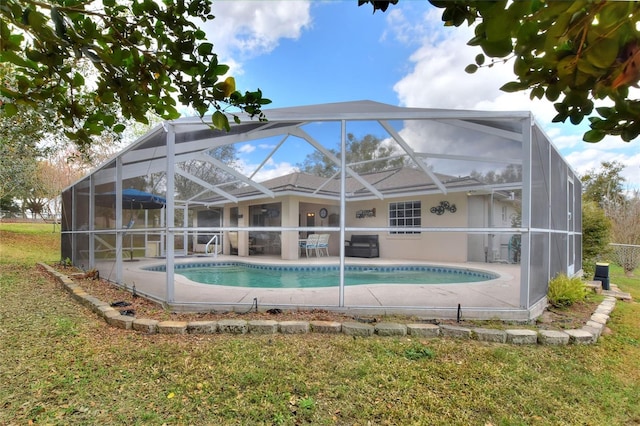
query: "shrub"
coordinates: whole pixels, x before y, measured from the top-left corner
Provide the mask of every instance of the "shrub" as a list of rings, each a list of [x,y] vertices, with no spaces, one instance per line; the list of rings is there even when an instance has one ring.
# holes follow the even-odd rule
[[[585,299],[587,295],[587,291],[582,280],[578,277],[569,278],[564,274],[562,273],[553,278],[549,283],[548,294],[547,292],[548,302],[553,306],[559,308],[569,307],[574,303]]]

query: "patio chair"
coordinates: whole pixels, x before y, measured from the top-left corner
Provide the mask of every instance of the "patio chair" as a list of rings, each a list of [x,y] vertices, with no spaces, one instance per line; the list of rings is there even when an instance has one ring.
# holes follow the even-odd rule
[[[307,241],[301,241],[300,247],[305,249],[306,255],[308,259],[309,255],[309,251],[316,250],[316,256],[318,255],[317,251],[318,249],[318,245],[320,234],[310,234],[306,240]]]
[[[319,237],[316,249],[316,255],[322,256],[324,254],[323,253],[322,249],[328,258],[329,256],[329,249],[328,251],[330,234],[319,234]]]

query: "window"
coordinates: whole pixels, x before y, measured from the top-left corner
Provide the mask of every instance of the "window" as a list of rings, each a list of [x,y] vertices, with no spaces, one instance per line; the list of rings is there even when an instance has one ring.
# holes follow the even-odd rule
[[[421,227],[421,201],[408,201],[406,202],[389,203],[389,227],[402,228]],[[400,230],[396,231],[391,231],[390,234],[419,234],[421,231],[409,231]]]
[[[507,206],[502,206],[502,221],[503,223],[507,223],[508,219],[508,213]]]

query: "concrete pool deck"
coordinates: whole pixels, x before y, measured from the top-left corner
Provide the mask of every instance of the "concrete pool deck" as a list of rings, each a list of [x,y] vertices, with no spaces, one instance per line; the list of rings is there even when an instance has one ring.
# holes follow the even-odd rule
[[[347,258],[345,264],[374,266],[429,265],[488,271],[499,275],[497,279],[472,283],[456,284],[382,284],[346,286],[344,290],[344,306],[340,306],[339,286],[307,289],[295,288],[246,288],[222,286],[196,283],[176,273],[174,279],[174,300],[167,304],[170,309],[183,312],[232,311],[246,311],[257,303],[259,310],[274,308],[307,310],[320,309],[369,315],[394,314],[415,315],[431,318],[457,318],[459,304],[462,317],[468,319],[494,319],[526,321],[538,316],[537,312],[520,308],[520,265],[492,263],[459,263],[412,261],[379,258],[371,259]],[[123,262],[123,279],[130,290],[134,285],[137,292],[157,301],[166,301],[167,290],[166,273],[149,271],[143,269],[155,265],[164,265],[164,259],[154,258],[144,258],[131,262]],[[307,258],[296,260],[283,260],[278,257],[262,256],[243,257],[219,255],[216,259],[212,256],[191,256],[176,258],[174,264],[189,263],[203,263],[215,261],[232,261],[261,264],[296,265],[339,265],[338,257]]]

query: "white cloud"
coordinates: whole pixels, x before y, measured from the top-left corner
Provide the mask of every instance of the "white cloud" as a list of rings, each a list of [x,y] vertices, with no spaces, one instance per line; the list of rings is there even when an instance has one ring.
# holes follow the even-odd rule
[[[255,151],[256,147],[254,145],[250,144],[243,144],[238,150],[239,153],[250,153],[254,151]]]
[[[421,107],[482,110],[531,111],[539,124],[575,170],[581,174],[592,168],[598,168],[602,161],[618,161],[626,166],[623,175],[632,187],[640,188],[640,155],[637,140],[628,144],[615,137],[608,137],[598,144],[589,144],[582,141],[582,135],[588,128],[587,124],[579,125],[551,123],[556,113],[552,103],[545,100],[531,100],[526,92],[506,93],[499,90],[502,85],[515,79],[511,62],[495,64],[492,68],[481,68],[474,74],[467,74],[463,69],[469,64],[474,63],[474,57],[482,51],[466,44],[473,34],[472,29],[463,26],[456,28],[444,28],[440,20],[440,10],[423,15],[421,25],[429,29],[422,38],[420,44],[409,58],[413,68],[394,87],[401,105],[412,107]],[[412,18],[398,10],[386,22],[395,27],[388,30],[400,41],[408,41],[419,33],[411,23]],[[465,145],[461,140],[447,142],[447,150],[458,150]]]
[[[269,159],[265,165],[259,170],[253,178],[253,180],[260,182],[295,172],[297,170],[295,166],[290,163],[285,161],[281,162],[276,162],[271,159]],[[236,164],[242,173],[248,176],[252,174],[255,171],[259,164],[250,162],[240,159]]]
[[[284,38],[295,39],[299,38],[303,30],[311,25],[310,6],[310,1],[215,1],[212,10],[216,18],[211,22],[206,23],[202,27],[207,33],[209,40],[214,43],[214,47],[222,62],[232,67],[234,75],[241,73],[241,62],[243,58],[269,53],[278,46],[280,40]]]

